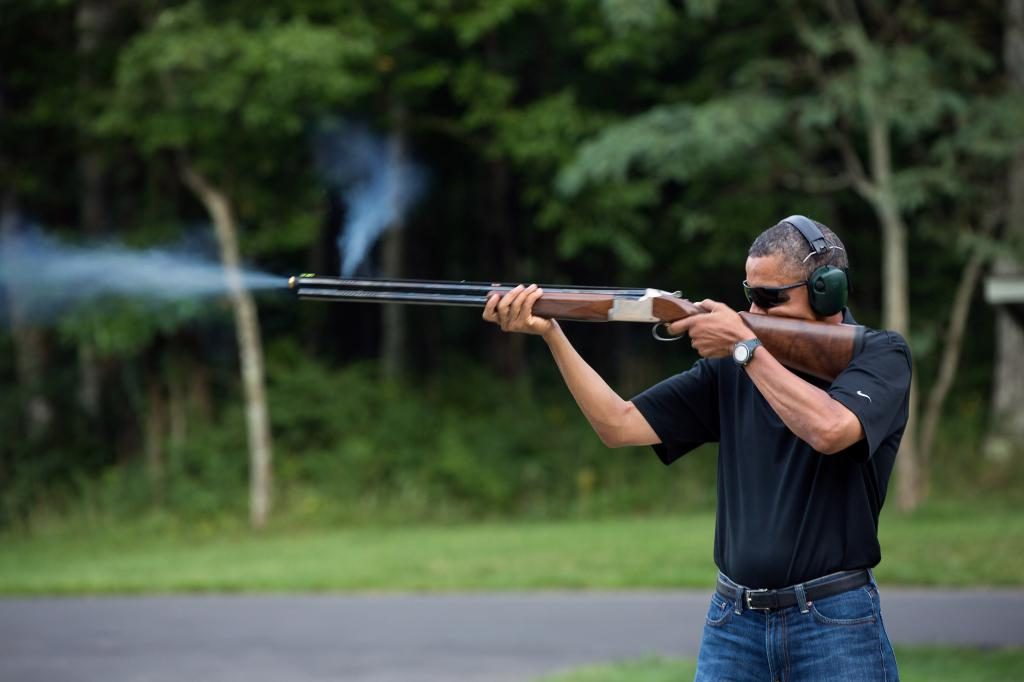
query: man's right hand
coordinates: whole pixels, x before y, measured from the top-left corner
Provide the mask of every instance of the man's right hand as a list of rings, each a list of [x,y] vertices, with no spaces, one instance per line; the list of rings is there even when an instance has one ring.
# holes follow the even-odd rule
[[[556,329],[557,325],[553,320],[537,317],[532,314],[533,305],[544,293],[535,283],[527,287],[520,285],[503,295],[494,294],[489,297],[482,315],[484,320],[498,324],[503,331],[524,333],[538,335],[544,335]]]

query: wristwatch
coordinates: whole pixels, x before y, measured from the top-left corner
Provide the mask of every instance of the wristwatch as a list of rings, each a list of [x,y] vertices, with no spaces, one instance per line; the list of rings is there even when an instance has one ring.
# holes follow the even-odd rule
[[[746,367],[751,361],[757,347],[761,345],[760,340],[755,338],[748,340],[742,341],[735,344],[732,351],[732,357],[735,363],[741,367]]]

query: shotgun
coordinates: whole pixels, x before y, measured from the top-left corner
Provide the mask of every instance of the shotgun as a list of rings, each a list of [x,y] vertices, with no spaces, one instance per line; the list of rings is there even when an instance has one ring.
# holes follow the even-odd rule
[[[654,324],[653,335],[660,340],[677,340],[659,334],[658,330],[664,325],[689,316],[708,312],[679,294],[655,289],[549,285],[539,285],[545,292],[533,307],[533,315],[560,320],[602,322],[645,322]],[[744,312],[739,312],[742,319],[774,357],[787,367],[828,381],[834,380],[863,348],[866,328],[860,325],[832,324]],[[288,278],[288,286],[300,299],[451,306],[484,307],[489,296],[510,291],[515,285],[500,283],[399,279],[349,279],[303,274]]]

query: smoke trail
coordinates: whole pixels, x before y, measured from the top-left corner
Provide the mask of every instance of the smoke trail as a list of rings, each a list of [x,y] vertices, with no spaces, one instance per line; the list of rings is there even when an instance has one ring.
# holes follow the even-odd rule
[[[341,194],[346,207],[346,217],[338,241],[343,276],[352,276],[381,234],[400,219],[422,194],[426,185],[426,175],[421,168],[401,157],[394,139],[386,140],[374,135],[365,128],[347,123],[331,123],[323,126],[316,135],[315,150],[317,165],[331,189]]]
[[[66,244],[33,228],[25,230],[4,229],[0,237],[0,282],[5,290],[8,306],[17,305],[19,315],[27,321],[41,323],[52,321],[57,316],[78,306],[108,297],[119,297],[158,303],[215,296],[227,292],[227,285],[223,267],[215,259],[187,251],[185,246],[135,250],[113,243],[82,245]],[[243,284],[251,290],[285,287],[284,278],[256,271],[243,271]]]

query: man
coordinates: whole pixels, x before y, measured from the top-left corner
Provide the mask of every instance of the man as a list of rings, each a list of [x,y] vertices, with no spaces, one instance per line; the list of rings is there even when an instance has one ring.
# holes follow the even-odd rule
[[[877,588],[870,570],[881,560],[876,525],[907,418],[911,363],[907,343],[895,332],[868,332],[864,348],[831,384],[787,369],[763,347],[735,311],[710,299],[700,303],[710,314],[692,316],[669,325],[670,334],[687,334],[702,357],[691,369],[657,384],[629,401],[621,399],[576,352],[556,322],[531,315],[532,307],[543,292],[534,285],[489,298],[483,317],[508,331],[542,335],[576,401],[606,446],[651,445],[666,465],[705,442],[719,442],[716,527],[714,557],[721,574],[707,616],[698,662],[697,680],[815,681],[898,680],[896,662],[882,622]],[[763,232],[749,249],[744,287],[752,312],[833,323],[855,323],[845,305],[848,285],[846,249],[829,228],[801,216],[792,216]]]

